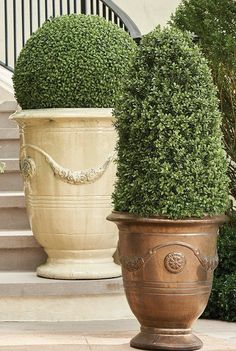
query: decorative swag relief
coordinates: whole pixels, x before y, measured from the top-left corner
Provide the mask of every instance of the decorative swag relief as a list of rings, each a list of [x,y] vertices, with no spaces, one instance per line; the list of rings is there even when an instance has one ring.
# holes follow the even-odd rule
[[[43,155],[46,161],[50,166],[55,176],[59,179],[67,183],[76,185],[83,184],[87,184],[92,183],[99,179],[104,173],[108,167],[110,163],[114,160],[115,156],[115,152],[109,155],[105,163],[97,168],[91,168],[89,169],[76,171],[65,168],[57,163],[52,157],[39,147],[29,144],[21,146],[20,169],[22,174],[25,180],[29,180],[35,175],[36,171],[36,166],[34,160],[28,156],[24,156],[24,151],[28,148],[32,149],[38,152]]]
[[[157,252],[159,249],[170,246],[181,246],[186,248],[192,251],[194,255],[195,255],[205,271],[214,271],[218,264],[218,257],[217,252],[214,257],[208,257],[203,255],[200,251],[189,244],[183,242],[179,242],[175,241],[177,242],[172,242],[164,244],[159,245],[151,249],[149,249],[147,253],[143,256],[133,256],[129,257],[125,256],[120,256],[120,260],[124,268],[129,271],[132,272],[136,271],[142,268]],[[164,263],[165,267],[169,272],[174,273],[179,273],[183,270],[186,263],[185,257],[183,253],[175,252],[170,252],[165,258]]]

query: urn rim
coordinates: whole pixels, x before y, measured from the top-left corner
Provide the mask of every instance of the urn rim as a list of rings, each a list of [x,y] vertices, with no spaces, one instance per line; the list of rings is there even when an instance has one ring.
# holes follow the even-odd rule
[[[223,214],[219,215],[211,216],[206,216],[202,218],[192,217],[180,219],[172,219],[162,216],[156,216],[144,217],[126,212],[112,211],[112,213],[106,217],[108,221],[116,222],[120,222],[145,224],[149,224],[170,225],[201,225],[201,224],[205,225],[216,224],[220,225],[229,221],[229,217]]]

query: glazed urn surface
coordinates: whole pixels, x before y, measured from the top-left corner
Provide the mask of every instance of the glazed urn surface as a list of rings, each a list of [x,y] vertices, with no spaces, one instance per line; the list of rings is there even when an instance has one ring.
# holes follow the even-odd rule
[[[123,281],[127,299],[131,308],[141,325],[141,332],[131,340],[131,346],[142,349],[155,350],[199,350],[202,346],[202,342],[191,331],[192,324],[202,313],[206,307],[212,286],[213,272],[218,263],[216,245],[219,226],[227,220],[227,216],[208,217],[201,219],[171,220],[157,217],[144,218],[124,213],[114,212],[107,219],[116,223],[119,229],[119,251],[122,267]]]
[[[32,231],[37,240],[45,250],[48,256],[48,261],[37,269],[37,274],[44,277],[60,279],[91,279],[116,277],[121,274],[119,266],[112,261],[118,238],[116,226],[104,220],[111,210],[111,196],[115,174],[115,166],[113,161],[116,136],[113,125],[113,120],[111,109],[91,109],[59,109],[23,110],[15,113],[11,118],[17,122],[20,128],[20,165],[25,184],[26,205]]]

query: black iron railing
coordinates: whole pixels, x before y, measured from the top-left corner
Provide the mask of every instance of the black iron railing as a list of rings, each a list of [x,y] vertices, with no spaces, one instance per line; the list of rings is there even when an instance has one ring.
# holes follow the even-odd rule
[[[141,34],[137,26],[126,13],[122,10],[111,0],[0,0],[0,64],[12,72],[17,58],[20,51],[25,44],[27,39],[31,36],[33,32],[41,26],[49,17],[53,17],[65,14],[77,13],[98,15],[116,24],[121,28],[129,33],[133,39],[139,41]]]

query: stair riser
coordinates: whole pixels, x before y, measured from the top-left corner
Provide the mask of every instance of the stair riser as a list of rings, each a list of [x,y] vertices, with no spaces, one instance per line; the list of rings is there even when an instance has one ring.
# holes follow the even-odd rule
[[[8,172],[19,172],[19,161],[18,157],[16,158],[0,158],[0,161],[5,163],[6,168],[5,172],[7,173]]]
[[[5,194],[7,195],[2,196],[2,195],[4,192],[0,194],[0,211],[2,207],[3,208],[9,208],[9,210],[12,210],[12,208],[25,208],[25,198],[23,194],[18,196],[18,195],[9,196],[7,192]],[[18,194],[16,193],[12,192],[14,193],[12,194]]]
[[[11,120],[9,120],[9,116],[14,112],[0,112],[0,128],[17,128],[17,123],[15,121]]]
[[[6,140],[15,139],[19,139],[19,133],[18,129],[14,128],[0,128],[0,139]]]
[[[21,172],[6,172],[2,174],[0,174],[0,191],[23,191],[23,179],[20,173]]]
[[[8,297],[8,295],[0,298],[0,308],[1,312],[0,317],[0,321],[45,321],[49,322],[66,321],[79,321],[106,320],[129,319],[133,316],[125,297],[124,293],[110,294],[87,295],[67,296],[63,296],[63,294],[58,294],[58,296],[49,297],[45,296],[40,299],[40,287],[38,290],[39,296],[26,296]],[[14,289],[14,285],[10,287],[8,289]],[[77,351],[81,350],[79,346]],[[119,306],[116,308],[113,306]]]
[[[15,158],[19,157],[19,140],[15,140],[14,139],[10,140],[0,140],[0,159],[3,158]]]
[[[24,208],[1,208],[0,211],[0,230],[11,230],[18,229],[16,230],[30,229],[29,221],[26,213],[26,209]]]
[[[35,271],[38,266],[46,261],[47,256],[46,255],[42,248],[21,248],[17,249],[0,249],[0,271]]]

